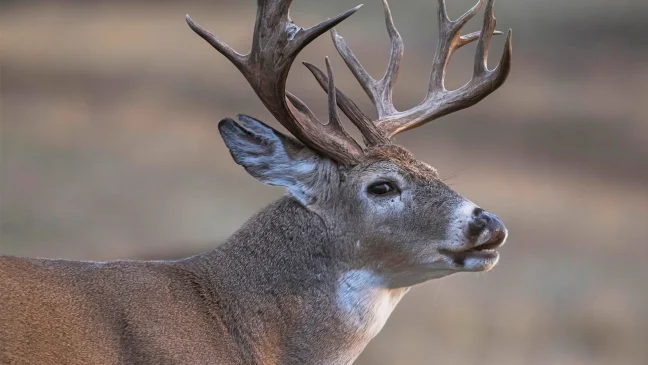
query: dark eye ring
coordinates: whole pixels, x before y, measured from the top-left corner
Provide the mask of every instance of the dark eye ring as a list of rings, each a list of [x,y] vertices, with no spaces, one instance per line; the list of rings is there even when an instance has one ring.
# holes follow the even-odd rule
[[[368,187],[368,192],[375,195],[383,195],[392,192],[396,191],[396,188],[389,182],[378,182],[373,184]]]

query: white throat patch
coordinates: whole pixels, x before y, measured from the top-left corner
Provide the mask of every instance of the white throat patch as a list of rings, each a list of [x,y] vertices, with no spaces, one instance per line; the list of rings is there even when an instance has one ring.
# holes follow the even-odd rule
[[[380,331],[396,305],[408,289],[390,289],[385,286],[382,278],[371,271],[365,270],[352,270],[342,275],[338,280],[337,299],[338,306],[347,324],[356,329],[358,333],[370,340]]]

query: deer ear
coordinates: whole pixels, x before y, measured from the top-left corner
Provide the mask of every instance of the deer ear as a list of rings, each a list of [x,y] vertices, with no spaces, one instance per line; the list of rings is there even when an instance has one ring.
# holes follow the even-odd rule
[[[266,184],[286,187],[291,194],[304,204],[309,204],[313,198],[314,188],[313,183],[319,180],[318,174],[324,165],[331,165],[331,161],[317,154],[292,137],[285,135],[262,122],[246,115],[238,115],[240,124],[229,118],[221,120],[219,124],[219,131],[235,162],[245,168],[247,172],[260,181]]]

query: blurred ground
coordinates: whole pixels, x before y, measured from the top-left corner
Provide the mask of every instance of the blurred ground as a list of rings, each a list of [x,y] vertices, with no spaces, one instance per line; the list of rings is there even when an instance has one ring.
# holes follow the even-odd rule
[[[648,267],[648,47],[648,2],[637,1],[497,0],[498,29],[514,28],[514,69],[504,87],[474,107],[398,137],[399,142],[439,169],[457,191],[502,217],[512,234],[496,270],[483,275],[458,275],[417,287],[403,300],[380,335],[368,347],[358,364],[648,364]],[[0,254],[93,259],[181,257],[214,247],[264,204],[282,195],[282,190],[260,185],[232,162],[214,126],[220,118],[245,113],[272,120],[234,67],[190,31],[183,20],[185,12],[242,52],[248,50],[255,13],[254,1],[48,1],[0,1],[0,210]],[[414,105],[423,97],[436,40],[434,0],[391,1],[395,22],[406,42],[405,56],[395,98],[400,109]],[[374,76],[384,71],[389,48],[379,0],[373,0],[338,28]],[[300,58],[321,65],[326,54],[332,57],[338,85],[370,112],[370,103],[336,54],[328,37],[321,37]],[[294,5],[293,18],[305,27],[352,7],[356,2],[303,0]],[[323,116],[326,97],[308,73],[297,62],[290,75],[289,88]],[[449,71],[449,86],[458,87],[469,78],[474,47],[459,50]],[[448,0],[452,17],[471,7],[470,1]],[[492,52],[492,65],[498,60],[504,40],[498,39]],[[479,29],[477,19],[468,31]]]

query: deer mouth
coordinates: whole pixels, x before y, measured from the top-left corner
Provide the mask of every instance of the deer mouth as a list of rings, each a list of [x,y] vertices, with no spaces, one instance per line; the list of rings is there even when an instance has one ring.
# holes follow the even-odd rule
[[[498,238],[498,239],[494,241],[490,241],[476,246],[462,252],[477,252],[490,251],[494,251],[498,248],[503,245],[504,239],[505,238]]]
[[[499,233],[499,232],[485,242],[474,246],[469,248],[457,250],[444,250],[446,254],[457,255],[463,255],[481,253],[486,254],[496,252],[496,249],[503,245],[506,238],[506,232]]]
[[[483,243],[466,249],[456,250],[451,250],[445,249],[441,252],[451,259],[454,264],[469,271],[483,271],[488,270],[494,266],[499,259],[499,254],[496,250],[503,245],[506,237],[505,235],[498,235]]]
[[[499,254],[496,250],[497,246],[489,244],[490,245],[482,245],[468,249],[459,251],[451,250],[443,250],[442,253],[451,258],[456,265],[463,266],[466,259],[470,258],[481,259],[493,259],[498,258]]]

